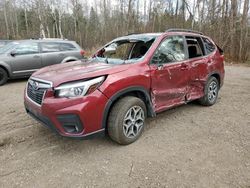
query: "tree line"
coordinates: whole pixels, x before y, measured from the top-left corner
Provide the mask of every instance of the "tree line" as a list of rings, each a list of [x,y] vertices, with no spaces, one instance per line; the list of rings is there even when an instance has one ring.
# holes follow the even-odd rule
[[[198,30],[212,37],[216,42],[220,46],[224,49],[226,57],[232,61],[241,62],[247,61],[250,57],[249,44],[250,46],[249,0],[183,0],[95,0],[91,1],[87,0],[0,0],[0,39],[7,39],[48,38],[65,38],[75,40],[85,49],[89,49],[96,48],[102,44],[116,37],[131,33],[156,32],[163,32],[169,28],[182,28]]]

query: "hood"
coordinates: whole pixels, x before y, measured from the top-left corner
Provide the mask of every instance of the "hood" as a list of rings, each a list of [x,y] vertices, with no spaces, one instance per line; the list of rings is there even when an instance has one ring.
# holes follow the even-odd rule
[[[39,70],[32,75],[32,77],[38,78],[44,80],[50,81],[52,82],[54,87],[66,82],[75,81],[87,78],[95,77],[105,75],[113,74],[119,72],[124,71],[128,69],[128,66],[124,64],[125,65],[119,65],[109,64],[97,62],[91,62],[88,60],[84,60],[80,61],[77,61],[61,64],[54,65],[43,68]]]

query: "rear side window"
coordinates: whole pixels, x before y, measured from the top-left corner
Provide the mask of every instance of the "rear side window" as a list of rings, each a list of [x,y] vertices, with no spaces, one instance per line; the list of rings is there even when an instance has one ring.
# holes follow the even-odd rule
[[[43,42],[42,45],[42,52],[44,53],[55,52],[59,52],[60,50],[60,43],[48,42]]]
[[[189,58],[194,58],[203,56],[204,52],[204,51],[201,38],[200,37],[186,36],[186,40],[188,49],[188,52]]]
[[[67,43],[61,43],[61,51],[71,51],[76,50],[76,48],[73,44]]]
[[[216,48],[214,44],[208,39],[206,38],[202,38],[203,40],[206,53],[207,54],[209,54],[213,52]]]

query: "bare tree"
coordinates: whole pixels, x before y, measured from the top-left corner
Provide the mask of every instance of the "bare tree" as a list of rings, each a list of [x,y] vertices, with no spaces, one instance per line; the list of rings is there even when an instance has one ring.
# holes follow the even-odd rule
[[[249,47],[250,42],[249,33],[250,26],[249,19],[249,0],[196,0],[192,1],[186,0],[105,0],[92,0],[94,1],[83,0],[21,0],[21,2],[16,0],[2,0],[0,3],[0,23],[5,27],[0,27],[0,36],[11,39],[30,38],[39,36],[42,37],[51,37],[68,38],[76,41],[85,48],[93,48],[117,36],[133,32],[161,32],[168,28],[175,27],[196,29],[210,35],[218,44],[224,48],[226,58],[236,61],[246,61],[249,55]]]

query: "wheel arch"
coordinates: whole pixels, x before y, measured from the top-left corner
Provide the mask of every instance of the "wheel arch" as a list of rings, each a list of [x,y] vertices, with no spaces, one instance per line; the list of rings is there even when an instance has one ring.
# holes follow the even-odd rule
[[[155,117],[156,115],[156,114],[153,107],[150,96],[148,92],[145,88],[139,86],[136,86],[132,87],[126,88],[116,93],[110,98],[108,103],[106,104],[103,115],[102,124],[102,128],[106,128],[106,125],[110,111],[115,103],[120,99],[126,96],[134,96],[139,98],[142,99],[146,106],[147,110],[147,115],[150,117]]]
[[[10,77],[10,72],[9,68],[8,68],[5,66],[1,64],[0,63],[0,68],[4,69],[7,73],[8,77],[9,79]]]
[[[68,56],[70,57],[65,57],[67,58],[63,59],[61,63],[71,62],[72,61],[77,61],[79,59],[77,58],[72,56]]]
[[[214,77],[218,80],[220,88],[221,86],[221,76],[219,72],[211,72],[213,73],[209,74],[208,79],[211,77]]]

